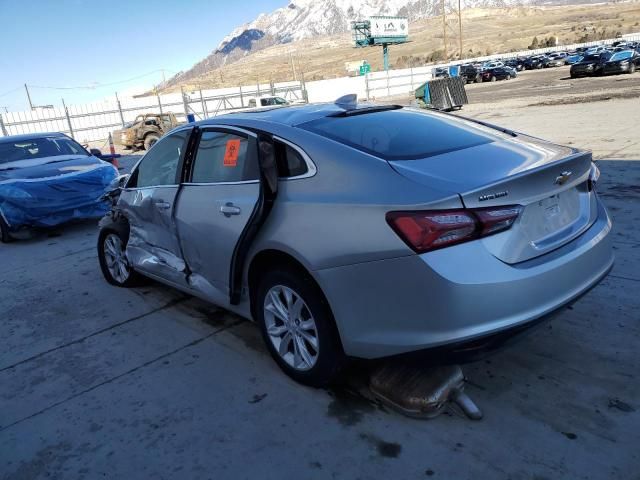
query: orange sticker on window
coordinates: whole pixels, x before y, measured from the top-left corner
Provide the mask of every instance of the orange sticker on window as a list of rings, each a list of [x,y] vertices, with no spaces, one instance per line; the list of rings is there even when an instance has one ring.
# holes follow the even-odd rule
[[[232,139],[227,141],[225,153],[223,161],[223,165],[227,167],[236,167],[240,149],[240,145],[241,141],[238,139]]]

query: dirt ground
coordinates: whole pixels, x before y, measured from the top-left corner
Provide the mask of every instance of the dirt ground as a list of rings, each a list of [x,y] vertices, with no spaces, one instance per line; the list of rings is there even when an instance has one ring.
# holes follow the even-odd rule
[[[501,100],[502,84],[471,85],[468,92],[473,103],[459,112],[560,142],[593,149],[603,174],[598,189],[612,216],[616,263],[609,277],[575,304],[560,311],[554,321],[501,351],[463,366],[468,382],[467,391],[485,413],[478,423],[448,413],[428,422],[405,418],[381,406],[364,393],[366,368],[354,372],[346,384],[329,390],[308,389],[292,382],[280,372],[263,347],[257,327],[247,321],[158,284],[127,290],[109,286],[101,277],[96,256],[96,222],[60,228],[27,241],[0,246],[0,476],[3,480],[124,478],[255,479],[303,478],[308,479],[422,479],[637,479],[640,468],[640,404],[638,343],[640,339],[640,147],[638,143],[638,98],[531,107],[527,104],[565,98],[570,92],[535,91],[539,83],[564,84],[565,69],[528,73],[504,86],[515,89],[508,100]],[[640,80],[638,73],[635,78],[590,79],[575,81],[575,85]],[[137,156],[123,158],[123,168],[130,168]],[[577,85],[566,90],[591,94]]]
[[[463,49],[465,59],[494,53],[526,50],[535,36],[539,41],[555,35],[561,45],[614,37],[619,33],[631,33],[640,31],[640,4],[636,1],[586,5],[538,6],[502,8],[463,9]],[[351,33],[337,35],[316,37],[259,50],[219,69],[211,70],[183,83],[188,89],[200,85],[207,88],[254,84],[258,81],[287,81],[295,75],[291,63],[293,57],[298,75],[303,74],[307,81],[345,76],[345,62],[367,60],[375,72],[384,69],[381,47],[354,48]],[[390,46],[390,61],[393,68],[417,67],[444,60],[441,16],[410,22],[408,43]],[[447,17],[447,48],[450,59],[458,59],[459,45],[457,14],[450,11]],[[170,90],[179,91],[179,86],[175,85]]]

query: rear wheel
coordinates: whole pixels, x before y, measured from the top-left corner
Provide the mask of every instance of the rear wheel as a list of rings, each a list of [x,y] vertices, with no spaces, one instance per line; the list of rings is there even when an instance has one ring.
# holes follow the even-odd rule
[[[156,134],[150,133],[145,136],[144,141],[144,147],[147,151],[158,141],[160,137]]]
[[[492,75],[490,79],[491,82],[495,82],[497,80],[496,76],[494,76]]]
[[[282,269],[267,272],[260,281],[256,297],[256,319],[269,352],[282,370],[296,381],[310,386],[321,387],[325,386],[335,379],[345,362],[345,358],[332,314],[324,296],[314,282],[301,272],[291,269]]]
[[[119,287],[123,287],[127,288],[139,285],[143,277],[132,269],[125,254],[127,238],[123,233],[115,230],[106,229],[101,231],[98,240],[98,253],[101,270],[105,279],[111,284]]]
[[[636,65],[633,63],[632,63],[629,68],[628,72],[629,74],[633,74],[634,73],[636,69]]]
[[[9,228],[4,220],[1,215],[0,218],[0,242],[3,243],[8,243],[12,241],[12,238],[9,232]]]

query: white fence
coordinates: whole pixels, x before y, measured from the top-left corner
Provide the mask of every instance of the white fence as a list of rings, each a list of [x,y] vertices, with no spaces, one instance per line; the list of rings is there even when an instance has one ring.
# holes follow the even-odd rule
[[[210,90],[203,90],[138,98],[116,99],[95,103],[64,106],[60,108],[37,108],[31,111],[8,112],[0,114],[0,136],[45,132],[65,132],[81,142],[97,141],[106,139],[111,131],[120,128],[127,122],[134,120],[137,115],[155,112],[165,113],[172,112],[181,120],[185,120],[188,114],[193,114],[196,119],[202,119],[214,116],[221,112],[248,107],[249,99],[265,95],[279,95],[291,101],[305,101],[303,83],[295,81],[272,84],[267,84]]]
[[[512,58],[520,56],[546,53],[563,50],[572,50],[579,47],[610,44],[619,38],[599,41],[491,55],[451,63],[370,73],[359,77],[345,77],[304,83],[298,81],[189,92],[134,99],[127,99],[80,105],[70,105],[65,108],[39,109],[31,111],[0,113],[0,135],[60,131],[70,134],[82,142],[105,140],[110,131],[122,127],[125,122],[132,121],[138,114],[156,112],[172,112],[182,119],[189,113],[193,113],[197,119],[208,118],[227,111],[247,107],[249,98],[264,95],[279,95],[291,100],[303,100],[311,102],[323,102],[332,101],[347,93],[357,93],[359,98],[372,99],[412,93],[418,86],[432,78],[433,68],[463,63]],[[623,35],[623,40],[640,41],[640,33]]]

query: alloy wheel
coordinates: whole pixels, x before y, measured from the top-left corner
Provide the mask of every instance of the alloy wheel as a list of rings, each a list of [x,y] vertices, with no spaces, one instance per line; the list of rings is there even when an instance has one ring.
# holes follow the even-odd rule
[[[126,282],[130,275],[130,268],[125,254],[123,242],[117,234],[111,233],[105,237],[104,244],[104,254],[107,268],[113,279],[122,284]]]
[[[310,370],[317,363],[319,352],[319,337],[317,327],[313,315],[302,297],[290,288],[282,285],[275,285],[266,294],[263,307],[266,330],[270,340],[276,352],[288,365],[297,370],[302,371]]]

